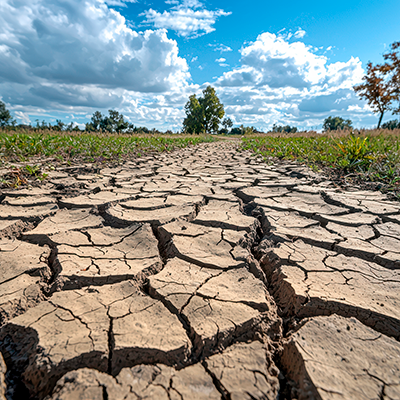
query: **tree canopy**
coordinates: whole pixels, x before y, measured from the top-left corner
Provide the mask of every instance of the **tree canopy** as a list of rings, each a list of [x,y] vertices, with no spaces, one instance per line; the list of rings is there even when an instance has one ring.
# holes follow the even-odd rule
[[[190,96],[188,101],[185,106],[186,117],[183,122],[183,127],[186,132],[191,133],[198,134],[203,132],[210,133],[218,131],[219,125],[221,120],[225,114],[224,108],[217,95],[214,88],[208,86],[203,92],[203,97],[197,98],[194,94]]]
[[[296,133],[298,129],[294,126],[292,127],[288,125],[284,126],[273,124],[272,131],[272,132],[279,133]]]
[[[393,109],[393,114],[400,114],[400,53],[400,42],[394,42],[391,46],[391,52],[387,53],[383,56],[386,61],[385,65],[388,72],[395,96],[395,100],[399,101],[398,107]]]
[[[352,128],[352,121],[349,119],[346,120],[340,117],[335,117],[329,116],[329,117],[325,119],[323,125],[323,129],[324,131],[335,130],[339,130],[348,129]]]
[[[0,126],[2,127],[10,125],[14,123],[15,123],[9,111],[7,110],[4,102],[0,101]]]
[[[225,128],[223,129],[229,130],[227,129],[232,128],[233,124],[233,120],[232,122],[231,118],[227,117],[228,118],[224,118],[223,122],[222,120],[222,126]]]
[[[374,65],[370,62],[367,65],[367,72],[363,79],[364,83],[354,86],[355,92],[362,98],[366,100],[374,113],[379,113],[379,118],[377,128],[379,129],[385,112],[393,110],[393,113],[400,113],[400,103],[398,108],[393,108],[393,101],[400,101],[400,58],[399,54],[400,48],[400,42],[396,42],[391,45],[391,52],[384,55],[385,63]]]
[[[124,116],[117,111],[113,110],[108,110],[109,114],[108,116],[103,115],[100,111],[95,111],[91,119],[91,122],[86,124],[86,131],[96,131],[101,130],[114,133],[121,133],[129,128],[133,129],[133,125],[129,124],[129,122],[125,121]]]
[[[374,66],[370,61],[367,65],[367,73],[363,78],[364,83],[354,86],[354,89],[359,96],[367,101],[374,113],[379,113],[379,119],[377,127],[379,129],[384,113],[392,109],[391,103],[397,97],[392,84],[391,80],[386,78],[387,70],[381,65]]]
[[[185,108],[186,117],[183,122],[183,126],[185,131],[189,133],[193,133],[198,134],[204,131],[204,128],[202,122],[204,118],[203,115],[204,113],[199,101],[194,93],[189,98],[188,102],[186,103]]]
[[[382,128],[385,129],[392,130],[396,129],[400,129],[400,120],[391,120],[382,124]]]

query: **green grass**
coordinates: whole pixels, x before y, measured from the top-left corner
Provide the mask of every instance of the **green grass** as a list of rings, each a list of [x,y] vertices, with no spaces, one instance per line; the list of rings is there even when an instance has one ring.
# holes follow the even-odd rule
[[[330,135],[321,135],[315,134],[311,136],[287,137],[267,136],[267,135],[242,138],[242,150],[250,150],[255,154],[263,156],[267,160],[276,158],[284,160],[295,160],[301,163],[306,164],[314,169],[328,168],[339,176],[343,176],[351,174],[361,180],[384,183],[394,189],[399,188],[400,180],[400,135],[382,131],[369,134],[342,134],[337,137]]]
[[[124,160],[130,157],[139,157],[144,154],[149,153],[169,151],[204,142],[216,141],[215,137],[209,136],[184,136],[178,135],[174,136],[154,135],[133,136],[121,135],[93,134],[78,134],[56,133],[50,131],[45,133],[7,132],[0,132],[0,161],[28,161],[33,157],[54,157],[61,161],[67,161],[74,158],[80,158],[84,161],[95,162]]]

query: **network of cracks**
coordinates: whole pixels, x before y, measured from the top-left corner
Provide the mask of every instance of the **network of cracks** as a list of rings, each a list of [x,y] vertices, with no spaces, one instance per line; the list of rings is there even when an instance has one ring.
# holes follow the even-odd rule
[[[296,163],[268,165],[247,153],[237,151],[236,141],[205,144],[167,154],[151,155],[116,167],[96,168],[92,165],[58,166],[40,188],[3,191],[0,200],[0,399],[114,399],[178,399],[400,399],[400,205],[380,193],[340,188]]]

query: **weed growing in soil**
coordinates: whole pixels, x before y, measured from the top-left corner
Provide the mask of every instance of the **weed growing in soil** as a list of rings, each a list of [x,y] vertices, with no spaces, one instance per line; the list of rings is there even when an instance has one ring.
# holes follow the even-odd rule
[[[48,177],[47,173],[43,172],[42,167],[38,165],[26,165],[20,167],[14,166],[10,166],[7,173],[0,177],[0,187],[8,187],[17,188],[21,186],[30,184],[33,181],[42,182]]]
[[[355,133],[351,131],[334,134],[311,134],[300,136],[286,137],[282,135],[269,135],[246,137],[242,139],[242,150],[250,150],[255,154],[263,156],[267,160],[280,159],[297,161],[306,164],[315,170],[323,170],[331,175],[341,178],[351,177],[353,181],[376,182],[384,185],[387,190],[400,190],[400,131],[375,130]]]

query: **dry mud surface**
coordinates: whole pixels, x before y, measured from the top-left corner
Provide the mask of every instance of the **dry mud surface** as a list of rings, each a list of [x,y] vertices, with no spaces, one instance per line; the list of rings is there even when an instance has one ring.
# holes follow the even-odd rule
[[[138,159],[119,167],[98,169],[87,164],[55,169],[41,188],[3,191],[0,199],[0,399],[103,400],[142,399],[190,400],[195,399],[385,399],[400,400],[400,205],[377,192],[338,189],[332,183],[295,164],[266,165],[249,154],[237,152],[238,141],[202,145],[177,152]]]

